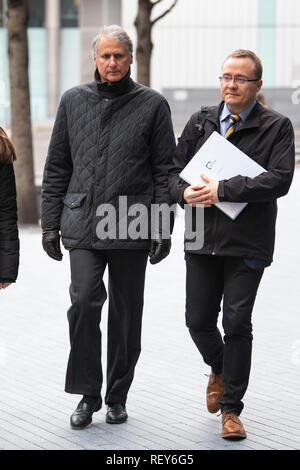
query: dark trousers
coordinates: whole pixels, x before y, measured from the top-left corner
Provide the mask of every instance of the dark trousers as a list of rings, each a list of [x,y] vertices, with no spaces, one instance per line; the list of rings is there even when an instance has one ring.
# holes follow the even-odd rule
[[[108,283],[109,299],[107,339],[107,381],[105,403],[121,403],[125,405],[128,391],[134,376],[134,371],[141,349],[141,331],[145,273],[148,254],[148,250],[90,250],[74,249],[70,251],[71,277],[70,295],[72,304],[68,311],[69,330],[71,347],[67,369],[65,390],[70,393],[79,394],[100,395],[103,378],[101,362],[101,335],[100,324],[102,307],[107,297],[105,286],[103,280],[103,275],[107,264],[109,279]]]
[[[186,322],[193,340],[205,361],[212,369],[217,374],[223,373],[224,393],[221,403],[221,410],[233,410],[239,415],[243,408],[242,399],[247,389],[250,373],[252,345],[252,326],[251,317],[258,287],[263,274],[264,269],[253,269],[247,266],[242,258],[191,254],[187,253],[186,258],[187,273],[186,284]],[[217,323],[223,297],[223,318],[224,342],[218,328]]]

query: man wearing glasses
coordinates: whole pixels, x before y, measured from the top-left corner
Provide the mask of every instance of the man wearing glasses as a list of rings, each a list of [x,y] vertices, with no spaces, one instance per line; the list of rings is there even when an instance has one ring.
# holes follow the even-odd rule
[[[265,268],[271,264],[273,256],[277,207],[276,199],[287,194],[292,180],[295,158],[293,129],[289,119],[257,102],[256,97],[262,86],[262,65],[260,59],[250,50],[236,50],[224,62],[220,79],[222,101],[218,106],[204,107],[190,118],[179,141],[170,183],[172,197],[181,204],[204,205],[204,242],[202,248],[196,251],[186,249],[187,278],[186,283],[186,322],[193,340],[204,360],[211,368],[206,394],[208,412],[215,413],[221,410],[222,418],[222,437],[226,439],[242,439],[247,436],[239,416],[244,406],[242,400],[247,388],[250,371],[252,343],[252,330],[251,315],[258,287]],[[267,170],[255,179],[238,175],[227,180],[218,181],[201,175],[206,184],[190,186],[180,178],[179,174],[193,156],[215,130]],[[249,203],[234,221],[213,205],[220,201]],[[223,299],[223,319],[224,341],[217,326],[218,316]]]

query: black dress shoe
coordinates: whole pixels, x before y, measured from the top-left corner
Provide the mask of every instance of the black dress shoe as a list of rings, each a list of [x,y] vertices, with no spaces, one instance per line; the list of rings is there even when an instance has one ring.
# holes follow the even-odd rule
[[[117,403],[116,404],[112,404],[107,406],[106,422],[110,424],[120,424],[127,421],[128,417],[125,406],[121,404]]]
[[[79,403],[76,409],[70,418],[71,427],[74,429],[82,429],[89,425],[92,421],[92,417],[93,413],[101,409],[101,397],[88,397],[84,396],[82,400]]]

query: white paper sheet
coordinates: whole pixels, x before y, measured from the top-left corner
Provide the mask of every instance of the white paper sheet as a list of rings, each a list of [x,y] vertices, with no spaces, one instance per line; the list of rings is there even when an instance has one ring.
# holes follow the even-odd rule
[[[179,176],[191,185],[201,184],[206,184],[199,175],[203,174],[219,181],[239,175],[244,176],[254,177],[266,171],[263,167],[258,164],[217,132],[213,132],[212,134],[195,155],[182,171]],[[229,202],[223,201],[215,204],[215,205],[233,220],[237,217],[247,204],[246,202]]]

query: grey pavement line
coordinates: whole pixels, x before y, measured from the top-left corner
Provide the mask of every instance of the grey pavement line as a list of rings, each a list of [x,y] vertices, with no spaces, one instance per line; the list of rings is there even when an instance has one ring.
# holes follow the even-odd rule
[[[45,429],[28,422],[28,421],[22,419],[13,414],[7,413],[6,414],[13,417],[16,424],[12,426],[10,421],[6,420],[2,417],[0,421],[3,425],[4,420],[7,424],[5,429],[6,433],[8,429],[7,425],[14,429],[14,434],[18,436],[16,433],[19,428],[22,432],[22,435],[18,437],[22,437],[25,435],[30,434],[32,440],[36,439],[41,440],[45,444],[49,443],[49,445],[56,445],[61,448],[65,448],[63,446],[58,444],[57,441],[59,441],[64,444],[68,444],[70,447],[75,446],[73,442],[67,439],[63,438],[56,433],[52,433]],[[41,438],[39,431],[42,431],[45,437]],[[27,429],[29,425],[30,430]]]
[[[246,427],[252,430],[253,429],[255,429],[255,426],[250,426],[251,421],[250,421],[248,417],[247,420],[244,422],[247,422],[247,426]],[[255,432],[253,431],[250,432],[251,436],[248,437],[253,437],[255,436]],[[199,438],[201,434],[205,431],[201,432],[198,428],[198,434],[199,434],[198,438]],[[294,442],[293,438],[292,440],[291,438],[290,441],[291,446],[293,446]],[[190,425],[189,428],[194,428],[195,431],[197,431],[197,427],[196,429],[193,425]],[[205,442],[200,437],[200,441],[198,440],[195,442]],[[221,424],[219,422],[219,433],[221,429]],[[250,443],[251,441],[252,440],[248,438],[248,442]],[[191,433],[189,433],[190,439],[191,437]],[[206,435],[207,433],[207,428],[206,430]],[[199,421],[198,424],[199,426]],[[260,435],[259,437],[261,437]],[[265,432],[264,433],[265,435]],[[271,435],[271,432],[270,433]]]
[[[0,450],[20,450],[20,446],[19,448],[16,444],[9,442],[11,441],[5,440],[5,439],[1,437],[0,440]]]
[[[178,444],[177,442],[175,445],[175,447],[172,440],[167,439],[163,439],[166,444],[168,448],[174,448],[179,445]],[[125,436],[123,436],[124,441],[128,442],[128,444],[133,443],[135,442],[131,439]],[[157,443],[158,444],[162,441],[162,437],[160,435],[159,442],[156,442],[156,440],[148,440],[149,444],[153,443]],[[55,431],[51,432],[53,436],[57,436],[58,430],[58,428],[55,428]],[[38,426],[38,428],[45,432],[50,433],[45,428]],[[119,431],[116,435],[119,440],[120,438],[120,433]],[[106,434],[105,437],[106,437],[106,441],[110,437]],[[113,435],[115,433],[109,432],[108,433],[109,434]],[[156,435],[152,433],[148,433],[153,436],[154,436]],[[17,417],[15,414],[11,414],[16,418]],[[26,424],[26,419],[22,422]],[[136,436],[133,436],[135,440],[136,442]],[[31,427],[34,427],[31,422]],[[106,429],[106,432],[107,434],[107,430]]]
[[[41,447],[34,444],[30,441],[29,441],[6,430],[5,429],[6,435],[6,437],[9,442],[13,444],[15,443],[15,439],[13,438],[17,438],[19,443],[22,443],[22,449],[26,449],[27,448],[41,450],[43,449]],[[25,442],[25,446],[24,448],[24,444]],[[1,430],[1,426],[0,428]],[[21,444],[17,444],[19,445]],[[28,447],[27,446],[28,443]],[[10,440],[11,439],[13,440]]]

